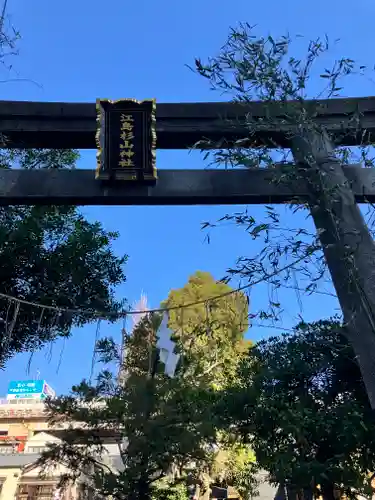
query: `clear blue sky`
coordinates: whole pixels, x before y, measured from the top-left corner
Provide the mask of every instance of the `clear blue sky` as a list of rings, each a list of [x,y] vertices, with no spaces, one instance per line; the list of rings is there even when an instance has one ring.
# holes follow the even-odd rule
[[[20,56],[13,60],[13,78],[29,80],[2,84],[0,99],[16,100],[92,102],[98,97],[116,98],[133,97],[140,99],[155,97],[159,102],[202,101],[220,100],[220,96],[211,92],[206,82],[183,66],[193,62],[194,57],[206,57],[216,53],[225,40],[229,27],[242,20],[258,25],[258,34],[303,34],[308,40],[327,33],[331,39],[341,38],[341,43],[332,53],[333,57],[344,55],[371,65],[375,43],[373,24],[375,5],[372,0],[359,0],[355,3],[337,0],[308,3],[295,0],[256,2],[245,0],[192,0],[188,2],[140,0],[64,0],[8,0],[8,12],[12,22],[21,31]],[[220,279],[238,256],[253,253],[256,245],[242,230],[229,227],[215,230],[210,246],[205,243],[200,223],[205,220],[214,220],[228,212],[235,211],[237,207],[85,207],[84,212],[90,218],[100,220],[108,230],[120,230],[121,236],[116,245],[116,251],[130,255],[127,267],[127,283],[117,292],[131,303],[138,299],[142,290],[148,295],[150,304],[155,307],[166,297],[170,289],[182,286],[191,274],[198,270],[208,271]],[[31,377],[39,368],[41,375],[60,393],[69,390],[72,384],[89,375],[95,331],[95,324],[73,332],[72,338],[66,342],[60,370],[56,373],[62,342],[57,342],[53,348],[51,361],[47,360],[49,348],[34,356]],[[299,312],[309,321],[333,314],[336,302],[321,296],[305,299],[302,312],[293,293],[286,290],[281,293],[285,310],[283,326],[292,327]],[[199,156],[180,151],[158,152],[158,168],[203,168],[204,164]],[[23,355],[11,360],[0,380],[0,394],[4,394],[9,380],[26,378],[27,355]],[[267,288],[261,286],[252,290],[252,307],[254,311],[266,306],[268,299]],[[375,95],[374,83],[365,80],[360,87],[354,85],[346,90],[349,95]],[[95,168],[95,151],[83,153],[80,167]],[[249,338],[258,339],[275,331],[254,327],[249,332]],[[109,328],[102,324],[101,334],[120,335],[120,325]],[[295,225],[307,223],[286,211],[286,222]],[[262,214],[262,207],[251,207],[250,212],[258,216]]]

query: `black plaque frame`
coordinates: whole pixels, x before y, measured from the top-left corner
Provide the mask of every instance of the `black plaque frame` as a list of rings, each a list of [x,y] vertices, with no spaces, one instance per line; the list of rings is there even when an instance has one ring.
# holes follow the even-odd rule
[[[97,132],[96,136],[97,150],[97,160],[96,179],[107,181],[117,180],[147,183],[153,183],[157,180],[156,161],[156,103],[155,99],[139,101],[132,99],[111,100],[107,99],[97,99],[96,103],[97,113]],[[123,134],[128,134],[132,141],[123,139]],[[129,130],[121,130],[126,125]],[[122,158],[121,154],[128,155]]]

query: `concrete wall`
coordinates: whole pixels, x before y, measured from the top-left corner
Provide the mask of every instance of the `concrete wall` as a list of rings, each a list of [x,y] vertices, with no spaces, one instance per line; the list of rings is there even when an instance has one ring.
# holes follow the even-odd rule
[[[0,500],[13,500],[16,494],[18,482],[20,478],[21,474],[21,468],[0,468],[0,477],[4,480],[3,485],[0,496]]]
[[[260,483],[258,490],[259,492],[259,496],[255,497],[254,496],[254,500],[273,500],[275,496],[278,488],[268,483],[267,478],[267,473],[265,472],[260,472],[258,478],[258,479]]]

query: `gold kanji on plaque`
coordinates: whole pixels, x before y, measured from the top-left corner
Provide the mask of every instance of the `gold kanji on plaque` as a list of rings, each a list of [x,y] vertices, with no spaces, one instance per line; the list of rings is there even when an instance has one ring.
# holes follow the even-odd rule
[[[157,180],[155,163],[156,141],[155,113],[156,107],[155,100],[138,101],[131,99],[121,99],[117,101],[103,100],[97,99],[98,120],[97,141],[97,163],[96,178],[103,181],[122,180],[129,180],[149,183]]]

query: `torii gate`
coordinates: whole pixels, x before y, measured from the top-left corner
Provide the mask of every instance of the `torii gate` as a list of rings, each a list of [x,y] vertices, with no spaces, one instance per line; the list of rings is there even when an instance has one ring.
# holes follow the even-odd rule
[[[265,170],[158,170],[158,183],[154,186],[119,183],[104,186],[96,180],[94,170],[0,170],[0,204],[39,204],[116,205],[200,205],[285,203],[297,194],[303,196],[307,188],[301,184],[289,187],[269,182],[269,173]],[[96,149],[97,115],[95,103],[13,102],[0,100],[0,133],[6,137],[6,148]],[[180,103],[156,104],[157,149],[188,149],[203,137],[214,140],[248,137],[245,125],[234,126],[229,120],[243,121],[249,109],[254,118],[265,116],[265,104],[255,102],[248,106],[231,103]],[[350,123],[350,115],[358,111],[362,114],[362,129],[375,135],[375,97],[356,99],[336,99],[320,101],[320,111],[315,121],[326,128],[330,135],[339,137],[338,145],[355,145],[359,143],[361,132],[354,123]],[[360,169],[356,166],[345,166],[344,170],[358,202],[375,202],[375,173],[370,169]],[[285,135],[289,129],[283,124],[283,130],[263,130],[254,136],[254,140],[269,138],[271,148],[275,143],[287,145]],[[283,113],[279,105],[275,105],[275,118]],[[343,129],[348,131],[345,137],[342,133]]]
[[[291,141],[292,126],[285,123],[286,108],[290,103],[200,103],[156,104],[156,147],[160,149],[187,149],[203,138],[215,141],[225,138],[227,146],[236,139],[248,139],[249,148],[263,142],[270,146],[290,147],[297,162],[296,169],[304,168],[304,180],[287,185],[271,183],[279,169],[239,170],[160,170],[156,186],[148,183],[103,182],[95,178],[95,170],[37,170],[33,171],[11,170],[0,170],[0,205],[21,204],[130,205],[162,205],[284,203],[296,196],[316,201],[310,205],[326,259],[343,313],[347,335],[357,356],[371,406],[375,410],[375,245],[361,215],[356,202],[375,202],[375,175],[372,169],[366,169],[359,166],[342,166],[334,156],[333,146],[327,137],[337,146],[363,144],[363,138],[370,144],[375,135],[375,97],[339,99],[304,102],[305,106],[313,106],[316,112],[314,120],[317,127],[327,133],[302,134]],[[16,102],[1,101],[0,106],[0,133],[5,136],[7,148],[63,148],[96,149],[97,113],[95,104]],[[251,141],[245,124],[247,112],[251,114],[253,124],[259,118],[272,116],[275,122],[267,127],[262,123],[259,129],[252,127]],[[320,197],[311,191],[311,178],[314,174],[321,193],[331,192]],[[331,187],[338,187],[334,195]],[[350,120],[355,115],[359,120]]]

